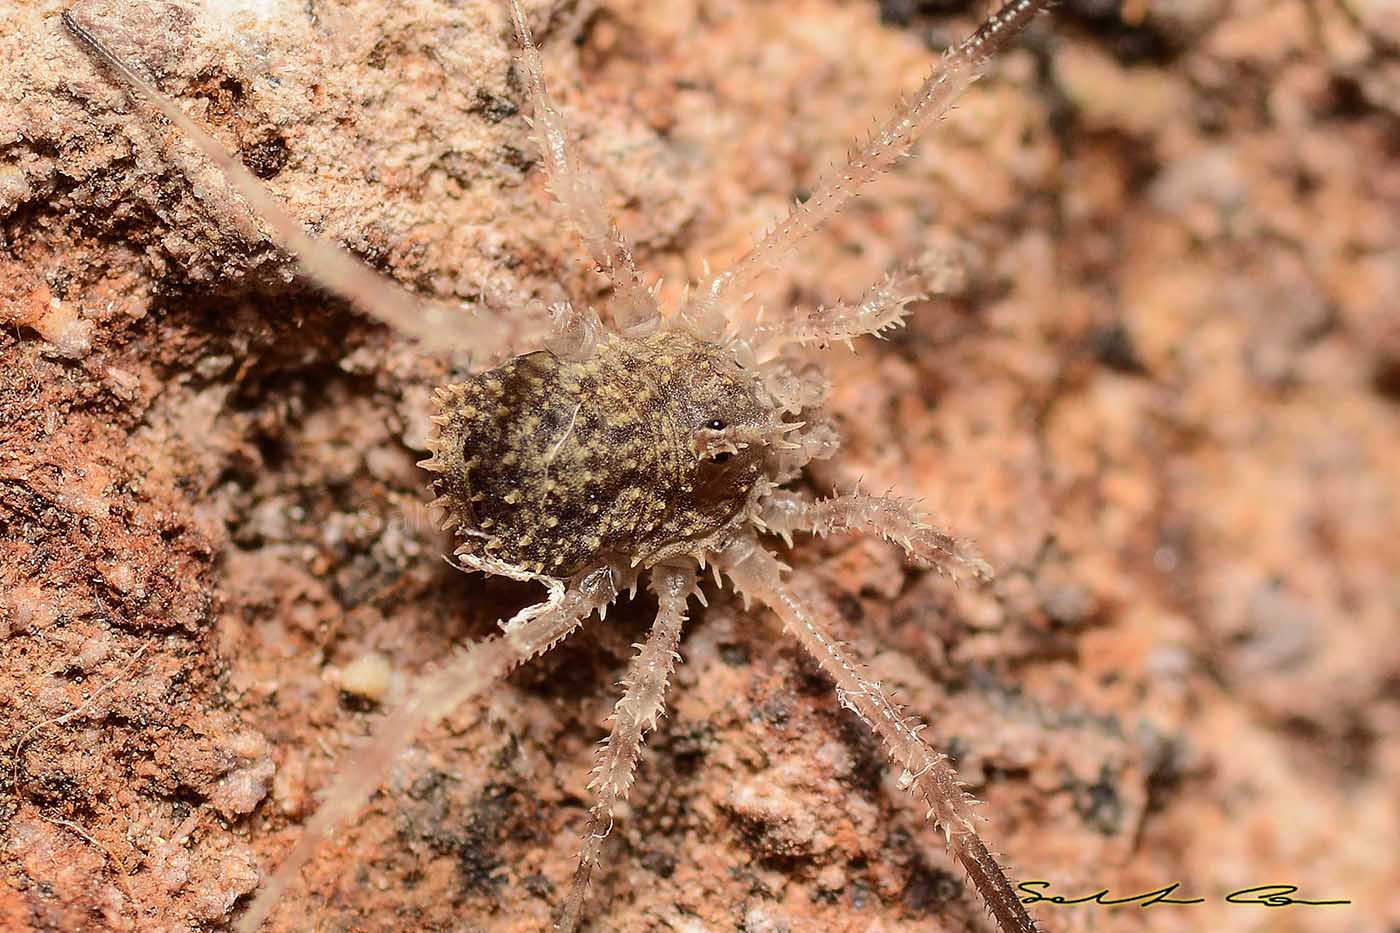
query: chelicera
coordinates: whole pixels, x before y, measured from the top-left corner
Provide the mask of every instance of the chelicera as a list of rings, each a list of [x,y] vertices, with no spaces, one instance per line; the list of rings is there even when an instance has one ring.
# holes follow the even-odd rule
[[[446,523],[461,539],[453,557],[462,568],[543,584],[547,597],[501,623],[501,631],[428,674],[335,781],[297,844],[247,908],[240,928],[257,929],[330,831],[362,808],[394,760],[423,726],[491,686],[514,667],[550,649],[645,576],[659,603],[656,623],[632,663],[592,774],[593,803],[572,888],[560,906],[559,927],[571,931],[582,919],[588,882],[619,802],[630,792],[645,733],[657,725],[691,598],[703,602],[698,572],[709,565],[740,594],[772,609],[836,685],[840,702],[879,736],[901,771],[899,786],[915,790],[1003,931],[1036,928],[977,830],[978,822],[949,762],[921,739],[919,721],[905,714],[830,632],[833,607],[816,586],[784,567],[764,536],[857,531],[878,534],[900,546],[913,561],[953,574],[986,577],[988,568],[968,547],[933,527],[904,500],[855,493],[814,501],[784,490],[813,459],[833,456],[840,440],[822,410],[827,381],[802,348],[878,333],[901,322],[909,298],[887,281],[857,302],[761,321],[743,308],[748,287],[908,149],[918,132],[941,116],[1042,6],[1045,0],[1011,0],[948,54],[920,89],[834,174],[731,269],[703,280],[680,309],[664,311],[642,277],[589,175],[574,157],[562,116],[552,104],[525,15],[515,0],[509,5],[533,114],[533,129],[552,193],[613,291],[603,313],[561,305],[553,309],[556,330],[546,347],[520,355],[509,320],[485,318],[411,295],[335,246],[310,237],[243,166],[140,73],[108,50],[92,30],[65,13],[64,23],[78,41],[199,145],[313,281],[430,348],[464,347],[504,363],[438,391],[427,469]]]

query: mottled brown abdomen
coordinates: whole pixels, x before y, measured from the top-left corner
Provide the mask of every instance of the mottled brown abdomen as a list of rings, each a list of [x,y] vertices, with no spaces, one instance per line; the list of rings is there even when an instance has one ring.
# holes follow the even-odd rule
[[[743,502],[726,487],[727,502],[698,501],[692,434],[706,419],[758,417],[759,408],[746,381],[714,347],[682,334],[664,333],[637,340],[611,340],[601,344],[593,358],[580,362],[562,360],[545,351],[528,354],[442,391],[433,459],[426,465],[440,474],[435,485],[456,528],[466,538],[461,552],[494,559],[534,573],[562,576],[608,559],[643,555],[666,543],[715,530]]]

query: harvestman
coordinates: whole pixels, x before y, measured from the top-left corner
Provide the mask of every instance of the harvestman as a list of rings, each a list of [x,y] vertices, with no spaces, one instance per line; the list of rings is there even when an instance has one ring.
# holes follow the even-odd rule
[[[77,40],[195,142],[312,281],[431,349],[470,347],[478,357],[508,361],[439,392],[427,468],[448,526],[462,539],[453,556],[462,568],[541,583],[548,597],[501,623],[502,633],[475,644],[425,677],[333,783],[298,843],[251,903],[239,927],[256,930],[327,834],[366,805],[394,759],[426,724],[488,688],[516,666],[550,649],[646,574],[659,603],[656,623],[631,664],[592,773],[593,802],[574,881],[560,913],[559,927],[575,929],[617,803],[631,788],[644,734],[658,722],[691,596],[704,603],[697,576],[706,565],[727,576],[738,593],[771,608],[836,685],[839,702],[879,735],[902,771],[898,785],[917,791],[1003,932],[1036,929],[1005,875],[975,829],[979,819],[947,759],[920,739],[923,725],[903,711],[830,633],[834,608],[811,580],[795,576],[761,540],[762,534],[872,532],[896,543],[918,564],[985,578],[988,567],[967,547],[932,526],[905,500],[856,493],[813,501],[783,490],[814,459],[833,456],[840,441],[821,407],[829,386],[801,349],[880,332],[902,322],[908,300],[889,279],[854,303],[759,322],[737,310],[755,281],[907,151],[917,133],[943,114],[1048,0],[1011,0],[945,56],[917,93],[729,271],[707,277],[679,309],[666,312],[646,285],[592,178],[570,148],[566,128],[544,85],[542,63],[518,0],[509,1],[549,189],[612,290],[602,316],[564,304],[552,308],[556,331],[544,349],[520,355],[508,317],[483,318],[410,293],[339,248],[312,238],[239,161],[69,13],[62,20]]]

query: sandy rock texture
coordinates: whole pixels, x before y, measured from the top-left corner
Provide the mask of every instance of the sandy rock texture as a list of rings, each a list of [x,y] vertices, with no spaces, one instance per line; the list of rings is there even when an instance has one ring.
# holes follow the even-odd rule
[[[1400,240],[1400,8],[1391,0],[1066,0],[921,147],[754,297],[771,307],[850,298],[901,258],[957,263],[958,283],[887,341],[828,353],[848,449],[811,473],[811,489],[898,487],[981,547],[1000,574],[994,586],[961,588],[906,568],[884,544],[801,541],[789,557],[838,596],[850,636],[986,802],[987,834],[1018,878],[1050,880],[1054,892],[1129,895],[1176,883],[1195,906],[1033,906],[1048,930],[1387,930],[1400,914]],[[535,596],[525,587],[456,573],[423,505],[421,457],[430,388],[466,371],[471,353],[433,357],[305,286],[193,147],[132,102],[61,33],[58,1],[24,0],[0,8],[0,885],[4,930],[220,929],[290,844],[329,778],[423,667]],[[545,206],[502,7],[492,1],[86,0],[77,13],[209,126],[307,225],[415,289],[464,301],[510,295],[527,327],[542,323],[540,304],[602,288]],[[989,921],[865,734],[772,619],[720,596],[690,624],[668,719],[651,741],[629,809],[617,821],[591,910],[595,930],[989,930]],[[673,300],[709,259],[727,263],[971,26],[979,9],[921,0],[539,0],[530,4],[553,85],[643,262]],[[653,605],[643,595],[425,734],[363,817],[328,845],[275,917],[276,929],[543,929],[566,890],[587,805],[586,772],[618,679]],[[1351,899],[1352,905],[1274,907],[1223,902],[1235,888],[1298,884],[1297,897]]]

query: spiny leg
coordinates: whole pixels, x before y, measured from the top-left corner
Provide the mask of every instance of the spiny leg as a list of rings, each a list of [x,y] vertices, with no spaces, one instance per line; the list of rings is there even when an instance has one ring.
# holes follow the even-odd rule
[[[923,296],[901,289],[901,277],[891,275],[870,289],[857,304],[841,303],[820,307],[800,319],[771,322],[759,322],[750,327],[747,337],[756,354],[761,358],[767,353],[787,345],[826,345],[832,343],[849,343],[855,338],[867,335],[879,336],[885,331],[901,325],[905,316],[907,305]]]
[[[844,343],[848,349],[854,349],[852,340],[865,335],[880,337],[887,331],[902,325],[907,315],[907,306],[914,301],[949,291],[961,278],[962,268],[957,258],[938,250],[928,250],[916,270],[910,267],[898,268],[866,291],[857,304],[843,302],[819,307],[803,316],[774,321],[738,322],[732,325],[739,340],[746,344],[755,359],[766,360],[785,348],[815,344],[824,347],[833,343]]]
[[[300,839],[259,892],[237,925],[241,933],[256,931],[305,864],[335,827],[360,811],[383,780],[396,756],[405,749],[424,726],[442,717],[468,699],[493,685],[518,665],[549,650],[595,612],[603,609],[617,597],[621,587],[617,572],[608,567],[578,575],[561,596],[546,602],[544,612],[536,605],[521,611],[503,626],[503,633],[472,645],[436,671],[423,677],[405,703],[378,725],[368,745],[352,754],[327,792],[323,804],[306,825]]]
[[[572,933],[579,921],[592,870],[599,863],[603,844],[612,828],[615,802],[625,800],[633,782],[645,733],[654,728],[664,709],[665,692],[675,662],[688,599],[696,590],[696,567],[662,565],[653,570],[650,584],[658,599],[658,616],[645,644],[641,646],[624,679],[624,695],[614,707],[612,731],[598,749],[590,787],[597,794],[588,821],[578,866],[557,928]]]
[[[856,493],[812,501],[784,491],[775,491],[764,499],[759,518],[765,529],[779,535],[790,545],[792,532],[802,531],[822,536],[851,531],[872,532],[901,547],[915,561],[955,577],[964,570],[980,581],[992,579],[991,568],[968,542],[960,540],[928,524],[922,512],[910,501],[889,495],[881,496]]]
[[[1004,933],[1028,933],[1037,929],[1009,881],[977,833],[972,799],[965,791],[945,756],[933,751],[918,734],[925,727],[886,698],[882,686],[829,634],[829,623],[837,611],[815,587],[799,583],[796,593],[782,581],[783,564],[752,538],[735,541],[720,557],[721,565],[745,599],[755,599],[770,607],[835,683],[840,704],[855,713],[883,740],[892,758],[903,766],[899,784],[904,788],[915,787],[929,808],[928,815],[944,833],[951,854],[961,863]]]
[[[810,198],[793,209],[784,220],[761,239],[731,270],[707,279],[682,313],[688,318],[706,320],[742,299],[762,273],[772,268],[804,238],[822,226],[869,182],[903,156],[921,130],[948,112],[957,98],[987,69],[993,59],[1049,0],[1009,0],[968,38],[947,53],[916,94],[851,155],[845,167],[819,182]]]
[[[106,46],[90,29],[79,23],[69,11],[62,14],[62,22],[79,44],[103,63],[130,88],[138,92],[202,150],[205,156],[219,168],[229,186],[244,199],[252,213],[266,224],[280,247],[295,257],[303,273],[318,286],[341,297],[389,326],[436,349],[467,349],[487,358],[509,353],[516,327],[500,316],[482,317],[468,313],[465,309],[415,297],[394,281],[372,270],[348,252],[309,235],[304,228],[239,160],[185,113],[182,108]]]
[[[515,31],[521,46],[520,60],[525,70],[533,117],[532,124],[535,139],[544,160],[548,186],[582,241],[597,269],[611,279],[615,292],[610,307],[613,326],[625,333],[640,334],[654,328],[660,321],[659,308],[651,291],[643,284],[626,239],[606,211],[598,184],[573,151],[564,117],[555,106],[545,83],[542,59],[533,41],[527,20],[518,0],[509,0]]]

